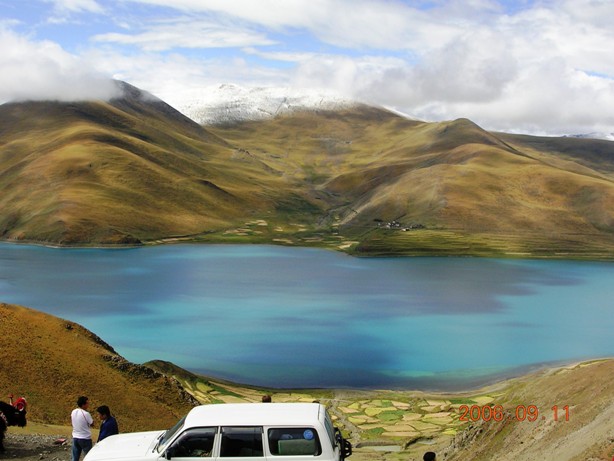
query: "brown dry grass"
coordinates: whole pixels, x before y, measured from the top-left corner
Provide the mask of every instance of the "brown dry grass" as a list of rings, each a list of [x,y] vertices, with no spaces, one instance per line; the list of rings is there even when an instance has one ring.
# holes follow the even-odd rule
[[[15,396],[25,396],[28,402],[28,417],[33,421],[49,424],[70,425],[70,412],[74,408],[78,396],[85,395],[90,398],[90,411],[94,413],[96,406],[106,404],[117,417],[123,431],[152,430],[171,426],[192,407],[194,402],[175,381],[144,367],[133,366],[124,360],[92,333],[75,323],[16,305],[0,304],[0,388],[5,396],[12,392]]]
[[[558,461],[611,460],[614,452],[614,382],[611,378],[614,373],[614,359],[584,363],[562,368],[549,370],[510,381],[493,403],[502,405],[512,420],[508,422],[478,421],[457,437],[454,444],[446,453],[449,461],[464,460],[532,461],[536,459]],[[515,411],[518,406],[528,408],[531,404],[539,409],[539,416],[535,422],[516,420]],[[551,408],[558,405],[558,421],[554,421],[554,412]],[[569,413],[565,412],[564,406],[569,406]],[[522,417],[522,409],[518,412]]]

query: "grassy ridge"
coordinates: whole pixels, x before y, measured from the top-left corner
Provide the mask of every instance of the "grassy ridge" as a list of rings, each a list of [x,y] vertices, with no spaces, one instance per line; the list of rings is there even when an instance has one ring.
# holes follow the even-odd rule
[[[30,240],[64,244],[111,243],[136,243],[170,236],[195,234],[227,228],[251,213],[274,208],[280,190],[286,189],[284,181],[256,160],[244,157],[226,143],[160,101],[152,100],[132,88],[122,99],[105,102],[87,102],[71,104],[52,102],[35,102],[3,105],[0,109],[0,234],[5,239]]]
[[[277,169],[309,184],[311,193],[327,205],[326,214],[317,218],[321,231],[330,230],[329,237],[340,235],[343,246],[356,254],[373,255],[456,254],[486,256],[521,254],[530,257],[567,257],[611,259],[614,253],[614,177],[611,173],[614,162],[614,143],[564,138],[548,143],[530,143],[531,137],[502,136],[487,132],[466,119],[440,123],[424,123],[406,120],[371,108],[358,108],[333,115],[308,113],[215,129],[216,134],[264,159]],[[403,232],[398,228],[384,233],[378,224],[398,220],[403,228],[418,224],[431,232]],[[562,151],[568,140],[573,145]],[[334,239],[328,246],[337,247]]]
[[[204,129],[158,100],[126,85],[123,98],[109,102],[72,103],[36,102],[0,105],[0,238],[61,244],[150,243],[183,239],[211,242],[245,242],[324,246],[363,255],[460,254],[497,256],[516,253],[531,257],[579,257],[611,259],[614,249],[614,142],[566,138],[541,138],[488,132],[466,119],[434,124],[408,120],[381,109],[363,106],[337,111],[299,112],[268,120]],[[432,232],[401,235],[402,228],[416,225]],[[401,228],[385,233],[380,226],[398,220]]]

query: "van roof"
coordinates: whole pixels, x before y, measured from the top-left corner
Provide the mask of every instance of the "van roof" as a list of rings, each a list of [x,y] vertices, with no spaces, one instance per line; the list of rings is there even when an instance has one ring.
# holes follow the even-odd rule
[[[203,405],[193,408],[188,414],[185,421],[185,427],[208,426],[273,426],[290,425],[295,426],[316,424],[324,414],[325,409],[321,404],[315,403],[239,403],[231,404],[211,404]]]

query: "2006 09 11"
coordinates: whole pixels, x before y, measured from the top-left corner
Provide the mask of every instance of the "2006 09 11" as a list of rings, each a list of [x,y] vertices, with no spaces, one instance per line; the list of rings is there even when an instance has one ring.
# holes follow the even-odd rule
[[[460,421],[472,422],[481,421],[528,421],[533,422],[538,420],[540,416],[539,408],[535,405],[518,405],[513,409],[513,413],[506,414],[502,405],[489,406],[485,405],[460,405],[459,409],[460,413]],[[554,421],[564,420],[569,422],[570,414],[570,409],[568,404],[560,408],[555,404],[551,409]],[[546,417],[542,415],[541,419],[545,421]],[[565,413],[559,414],[561,410]]]

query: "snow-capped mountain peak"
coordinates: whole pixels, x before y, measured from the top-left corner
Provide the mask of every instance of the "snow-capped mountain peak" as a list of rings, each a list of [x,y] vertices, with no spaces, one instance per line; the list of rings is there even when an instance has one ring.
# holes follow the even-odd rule
[[[208,125],[230,123],[242,121],[267,119],[282,114],[300,110],[333,110],[356,106],[358,102],[325,90],[311,90],[282,87],[255,87],[251,88],[230,84],[224,84],[187,91],[180,95],[174,95],[169,99],[174,107],[184,114],[202,125]]]

